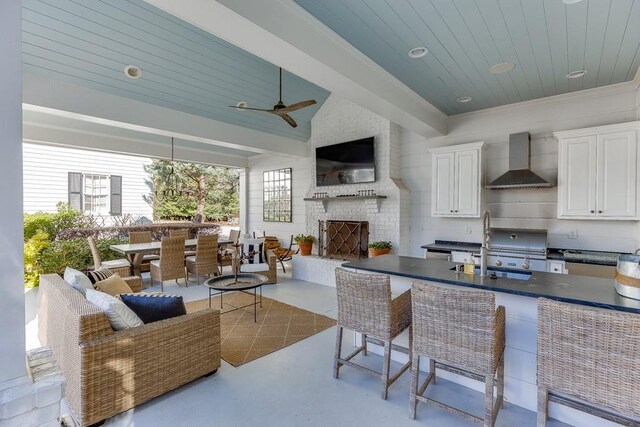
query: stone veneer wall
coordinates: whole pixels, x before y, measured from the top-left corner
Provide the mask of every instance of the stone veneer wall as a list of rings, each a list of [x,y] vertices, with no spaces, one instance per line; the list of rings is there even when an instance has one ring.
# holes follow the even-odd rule
[[[372,183],[316,187],[314,175],[306,197],[312,197],[315,192],[324,192],[331,196],[342,194],[355,194],[360,190],[373,190],[376,194],[388,197],[380,203],[380,213],[374,200],[357,201],[349,200],[329,201],[326,213],[321,202],[306,202],[305,232],[318,237],[318,220],[345,220],[368,221],[370,226],[369,241],[387,240],[392,242],[395,253],[405,254],[408,249],[409,212],[408,191],[400,179],[400,128],[384,118],[339,97],[331,95],[312,120],[312,133],[309,142],[311,146],[311,173],[315,174],[315,148],[368,137],[375,136],[376,181]]]

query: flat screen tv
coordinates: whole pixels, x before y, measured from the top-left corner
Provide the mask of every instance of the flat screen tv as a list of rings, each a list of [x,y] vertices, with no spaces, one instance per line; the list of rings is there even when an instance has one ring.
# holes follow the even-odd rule
[[[374,136],[368,138],[327,146],[316,148],[316,186],[324,186],[375,182]]]

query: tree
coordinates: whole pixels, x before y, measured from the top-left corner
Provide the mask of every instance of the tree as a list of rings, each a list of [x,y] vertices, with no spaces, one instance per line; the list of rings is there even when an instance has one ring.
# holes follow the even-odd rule
[[[164,160],[155,160],[149,165],[145,166],[145,171],[149,174],[151,181],[151,192],[145,199],[153,206],[155,219],[189,219],[198,214],[209,220],[222,220],[237,215],[239,203],[238,190],[238,170],[217,166],[203,165],[194,163],[174,162],[173,169],[175,181],[168,182],[172,168],[171,162]]]

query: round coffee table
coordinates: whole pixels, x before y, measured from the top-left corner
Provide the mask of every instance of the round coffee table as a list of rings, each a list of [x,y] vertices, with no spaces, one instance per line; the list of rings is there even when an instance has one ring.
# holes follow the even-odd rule
[[[260,274],[246,273],[239,273],[237,276],[233,275],[222,275],[206,280],[204,284],[209,288],[209,308],[211,308],[211,299],[212,295],[220,295],[220,308],[223,309],[223,293],[237,291],[251,294],[250,290],[253,290],[254,301],[253,303],[238,307],[232,306],[233,308],[225,311],[221,311],[222,314],[252,306],[254,307],[254,322],[257,322],[257,307],[258,303],[262,308],[262,285],[269,281],[268,277]],[[257,291],[259,288],[260,298],[261,299],[257,300]]]

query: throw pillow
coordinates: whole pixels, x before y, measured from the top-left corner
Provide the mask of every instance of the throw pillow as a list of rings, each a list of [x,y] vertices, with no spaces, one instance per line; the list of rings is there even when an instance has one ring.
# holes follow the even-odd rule
[[[105,314],[111,323],[113,329],[117,331],[135,327],[144,325],[144,323],[136,314],[121,301],[112,296],[102,292],[94,290],[86,290],[86,296],[87,300],[101,309]]]
[[[162,294],[122,294],[118,297],[146,324],[186,314],[186,310],[182,296],[178,296]]]
[[[94,284],[107,278],[113,275],[111,271],[104,267],[100,267],[99,269],[87,272],[87,275],[90,280],[92,284]]]
[[[97,290],[108,294],[114,296],[125,293],[134,293],[130,287],[125,280],[121,278],[118,274],[114,274],[103,280],[96,283],[94,288]]]
[[[263,258],[263,241],[259,239],[245,239],[241,244],[241,250],[242,258],[247,260],[248,264],[258,264],[264,263]]]
[[[78,270],[66,266],[63,277],[66,282],[73,288],[85,296],[86,290],[90,289],[94,289],[93,285],[89,278],[85,274]]]

